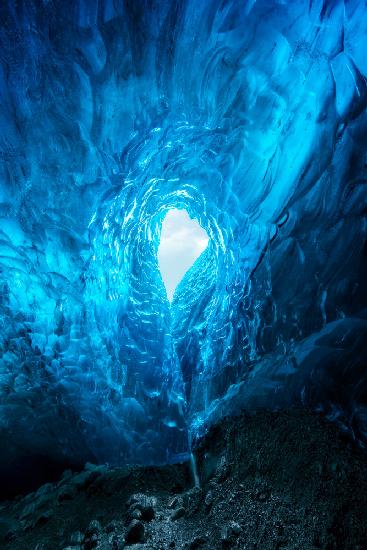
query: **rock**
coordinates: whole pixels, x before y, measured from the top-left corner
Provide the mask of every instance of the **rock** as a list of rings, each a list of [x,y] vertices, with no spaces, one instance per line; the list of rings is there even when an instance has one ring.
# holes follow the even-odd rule
[[[8,542],[15,538],[15,537],[17,533],[17,529],[10,528],[6,533],[4,538],[6,542]]]
[[[41,509],[45,510],[49,508],[51,503],[51,498],[47,494],[40,492],[38,497],[37,494],[39,492],[35,493],[32,501],[23,508],[20,514],[20,519],[25,519],[29,517],[33,516]]]
[[[125,542],[123,537],[118,535],[114,534],[109,542],[110,542],[110,546],[111,550],[122,550],[125,546]]]
[[[39,498],[40,497],[46,497],[46,499],[49,499],[50,498],[50,494],[53,490],[55,486],[54,485],[50,483],[47,483],[38,488],[38,489],[35,493],[35,497]]]
[[[171,520],[174,521],[179,519],[185,516],[186,512],[185,508],[181,507],[173,511],[173,512],[171,515]]]
[[[151,521],[155,516],[155,511],[156,499],[153,497],[149,497],[143,494],[133,494],[129,499],[127,503],[129,507],[128,513],[131,519],[141,519],[144,521]],[[134,510],[140,510],[140,516],[135,512],[134,514]]]
[[[168,508],[170,508],[170,509],[174,508],[178,505],[179,501],[178,497],[176,495],[168,504]]]
[[[241,533],[242,529],[240,524],[234,521],[230,523],[230,527],[233,533],[237,536]]]
[[[206,543],[207,539],[205,536],[199,536],[201,535],[197,536],[190,542],[189,546],[189,550],[196,550],[198,549]]]
[[[68,486],[66,486],[59,491],[57,498],[59,502],[67,501],[68,500],[72,500],[76,493],[76,489]]]
[[[84,541],[84,550],[90,550],[96,547],[98,544],[100,538],[101,530],[101,525],[99,521],[97,520],[92,520],[89,525],[86,531]]]
[[[259,502],[264,502],[270,499],[271,493],[270,489],[267,487],[260,487],[256,488],[254,492],[252,493],[251,498]]]
[[[127,529],[127,534],[126,532],[125,540],[127,544],[132,544],[136,543],[143,542],[145,538],[145,529],[144,525],[141,521],[137,520],[133,520],[130,524]]]
[[[140,499],[142,495],[140,494],[134,494],[130,496],[126,504],[128,508],[139,502],[139,498]]]
[[[72,470],[68,469],[69,470],[65,470],[62,474],[60,482],[62,483],[68,481],[72,478],[73,474]]]
[[[140,509],[138,507],[134,506],[135,507],[131,507],[128,511],[128,516],[130,520],[137,519],[142,519],[142,513]]]
[[[186,492],[182,500],[183,500],[182,504],[180,505],[193,512],[197,511],[202,501],[203,497],[203,492],[201,488],[195,487]]]
[[[31,516],[24,520],[21,520],[19,523],[20,528],[25,532],[30,530],[37,526],[40,526],[45,524],[49,521],[53,514],[53,513],[50,509],[49,511],[39,512],[34,514],[36,515]]]
[[[231,468],[227,461],[226,457],[222,456],[221,459],[217,468],[216,474],[217,482],[222,483],[229,477]]]
[[[77,531],[73,533],[70,538],[70,542],[73,544],[79,544],[84,540],[84,536],[82,532],[81,531]]]
[[[141,511],[141,516],[144,521],[150,521],[154,519],[155,515],[155,511],[153,507],[154,506],[149,505],[147,506],[145,506]]]
[[[112,520],[106,525],[105,530],[106,533],[111,533],[118,530],[122,528],[122,522],[121,522],[117,520]]]
[[[44,525],[46,523],[50,520],[53,515],[53,513],[51,510],[40,513],[37,517],[34,523],[34,526]]]
[[[92,468],[88,466],[89,468],[76,475],[71,478],[71,484],[76,490],[81,491],[87,489],[105,470],[105,466],[100,466]]]
[[[85,471],[92,471],[98,469],[99,467],[98,465],[88,462],[86,462],[84,468]]]
[[[21,528],[24,532],[26,532],[33,528],[34,524],[33,521],[27,520],[23,520],[19,522],[19,524]]]
[[[208,491],[205,498],[205,504],[207,508],[211,507],[211,504],[212,506],[214,500],[214,496],[212,491]]]
[[[92,520],[89,524],[89,525],[85,533],[86,537],[90,537],[91,535],[99,533],[102,529],[100,522],[97,520]]]
[[[228,542],[234,539],[241,533],[242,529],[240,525],[236,522],[235,521],[231,521],[228,525],[224,526],[221,531],[221,538],[223,542]]]
[[[99,539],[98,535],[95,533],[90,536],[85,538],[84,541],[84,547],[83,545],[84,550],[91,550],[97,547]]]
[[[95,550],[111,550],[111,545],[107,539],[101,539],[103,540],[99,540],[97,546]],[[120,546],[120,548],[123,548],[123,546]]]

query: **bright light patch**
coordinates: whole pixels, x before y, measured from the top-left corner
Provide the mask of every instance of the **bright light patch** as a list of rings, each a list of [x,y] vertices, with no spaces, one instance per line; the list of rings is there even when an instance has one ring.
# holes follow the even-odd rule
[[[162,223],[162,229],[161,238],[158,250],[158,262],[164,284],[165,284],[168,299],[171,303],[175,289],[185,274],[195,261],[206,248],[208,243],[208,236],[206,232],[199,224],[196,220],[191,219],[186,210],[171,209],[167,214]]]

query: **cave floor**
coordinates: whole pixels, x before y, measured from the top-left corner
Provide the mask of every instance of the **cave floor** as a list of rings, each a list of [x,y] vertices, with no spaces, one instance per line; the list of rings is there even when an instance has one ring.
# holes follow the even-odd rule
[[[139,467],[113,468],[89,465],[80,473],[65,472],[60,482],[44,485],[36,492],[0,504],[0,547],[9,550],[86,550],[94,548],[102,550],[130,547],[134,550],[203,549],[231,548],[244,549],[367,549],[367,456],[336,427],[320,416],[306,411],[287,411],[277,413],[261,412],[251,415],[244,414],[234,419],[226,419],[198,442],[196,453],[201,487],[192,487],[192,474],[187,464],[158,467]]]

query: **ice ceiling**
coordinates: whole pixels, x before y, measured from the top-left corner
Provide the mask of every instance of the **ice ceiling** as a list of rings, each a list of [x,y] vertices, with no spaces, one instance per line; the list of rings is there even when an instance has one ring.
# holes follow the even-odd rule
[[[0,471],[15,460],[41,456],[73,462],[156,463],[185,459],[192,441],[217,419],[245,408],[307,407],[325,412],[364,445],[367,435],[367,243],[367,55],[367,18],[364,0],[285,1],[269,0],[117,0],[75,0],[65,10],[65,1],[2,0],[0,7],[0,336]],[[207,233],[210,244],[181,281],[170,308],[156,258],[164,217],[172,209],[185,209]]]

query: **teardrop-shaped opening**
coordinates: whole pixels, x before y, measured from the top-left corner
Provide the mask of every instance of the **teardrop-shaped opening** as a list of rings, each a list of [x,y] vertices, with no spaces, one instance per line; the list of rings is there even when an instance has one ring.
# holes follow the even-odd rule
[[[176,288],[186,273],[206,248],[209,240],[207,233],[200,225],[196,219],[192,219],[186,210],[182,209],[171,209],[167,213],[162,223],[161,237],[158,252],[158,263],[161,274],[166,290],[168,299],[171,303]]]

